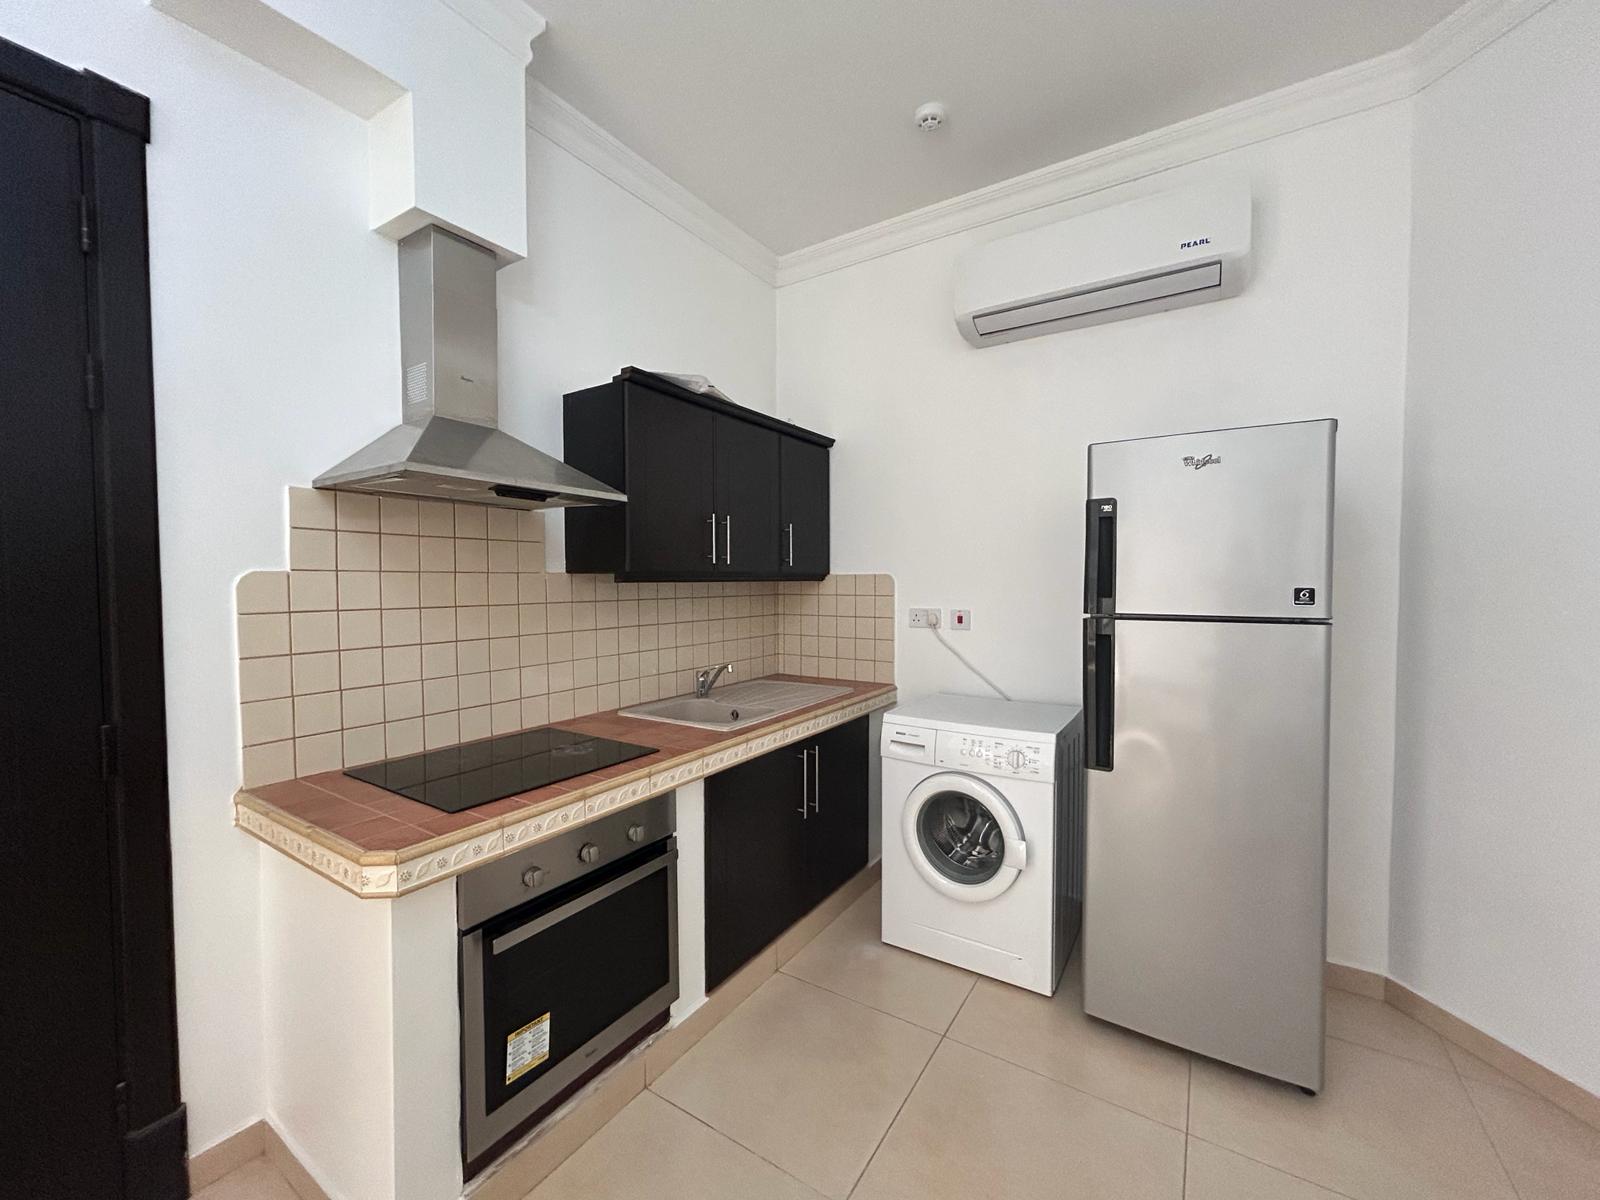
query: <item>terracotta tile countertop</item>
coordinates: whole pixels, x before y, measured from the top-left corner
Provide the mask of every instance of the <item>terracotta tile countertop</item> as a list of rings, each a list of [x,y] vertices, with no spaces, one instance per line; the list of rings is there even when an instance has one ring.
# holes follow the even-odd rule
[[[245,831],[362,897],[388,898],[437,882],[612,810],[642,800],[894,702],[893,685],[774,674],[770,679],[848,687],[850,692],[729,733],[622,716],[613,710],[555,723],[557,727],[658,748],[653,754],[452,815],[334,771],[239,791],[235,796],[235,822]]]

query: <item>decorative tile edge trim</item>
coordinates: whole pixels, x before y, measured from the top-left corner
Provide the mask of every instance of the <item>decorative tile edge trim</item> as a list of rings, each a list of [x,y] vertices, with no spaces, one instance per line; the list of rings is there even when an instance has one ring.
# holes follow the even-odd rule
[[[363,864],[356,858],[333,850],[236,795],[234,803],[236,827],[363,899],[390,899],[438,882],[608,813],[725,769],[743,761],[897,703],[897,690],[891,690],[802,718],[793,723],[695,757],[662,770],[533,816],[490,829],[397,862]]]
[[[268,845],[358,895],[378,893],[363,892],[363,868],[359,863],[346,856],[336,853],[297,830],[248,805],[235,797],[235,826]]]

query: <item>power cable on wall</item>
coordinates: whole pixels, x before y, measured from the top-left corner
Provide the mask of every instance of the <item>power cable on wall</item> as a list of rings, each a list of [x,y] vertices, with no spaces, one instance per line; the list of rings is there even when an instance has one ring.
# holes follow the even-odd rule
[[[1012,698],[953,645],[948,642],[937,625],[926,626],[941,645],[953,655],[970,671],[997,694],[1001,698],[1008,701]]]

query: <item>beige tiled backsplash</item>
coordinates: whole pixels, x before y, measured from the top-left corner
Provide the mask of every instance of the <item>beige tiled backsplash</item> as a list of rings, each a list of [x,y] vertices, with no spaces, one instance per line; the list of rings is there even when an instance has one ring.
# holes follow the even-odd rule
[[[787,673],[889,683],[894,682],[894,599],[892,578],[887,575],[832,575],[819,582],[780,583],[780,660],[778,669]]]
[[[815,583],[616,583],[609,576],[545,574],[543,514],[448,503],[372,497],[290,488],[290,571],[250,572],[237,585],[244,784],[250,786],[441,746],[690,691],[697,669],[731,661],[739,679],[777,672],[893,682],[893,584],[887,575],[837,575]]]

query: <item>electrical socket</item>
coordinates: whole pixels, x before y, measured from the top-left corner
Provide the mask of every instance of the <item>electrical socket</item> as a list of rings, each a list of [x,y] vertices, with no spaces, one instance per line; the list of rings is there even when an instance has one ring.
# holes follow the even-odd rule
[[[951,609],[950,614],[950,627],[952,631],[963,631],[971,628],[971,611],[963,609]]]
[[[909,609],[909,625],[913,628],[936,628],[940,626],[940,610],[936,608],[922,608],[914,607]]]

